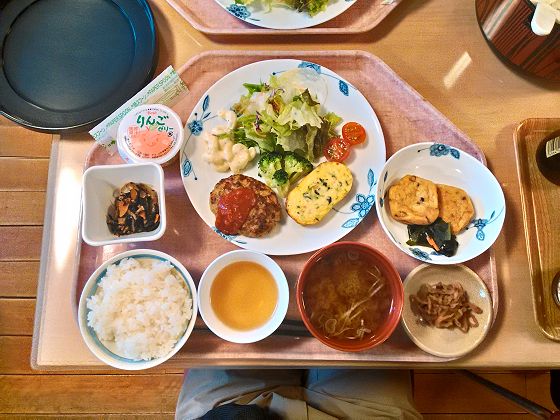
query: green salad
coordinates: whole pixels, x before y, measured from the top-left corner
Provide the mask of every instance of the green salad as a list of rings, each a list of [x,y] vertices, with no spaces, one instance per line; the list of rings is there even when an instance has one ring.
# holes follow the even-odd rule
[[[272,75],[268,81],[257,84],[243,84],[247,91],[231,108],[237,117],[235,124],[231,130],[218,136],[226,137],[249,148],[254,147],[259,151],[259,174],[268,185],[276,189],[281,196],[285,195],[291,185],[313,169],[313,163],[323,155],[323,149],[330,138],[337,136],[335,129],[342,119],[332,112],[322,112],[318,97],[323,89],[326,97],[326,83],[311,69],[295,69],[276,75]]]
[[[248,5],[259,1],[266,7],[270,10],[273,6],[279,6],[288,7],[295,10],[299,12],[305,12],[312,16],[326,10],[329,0],[236,0],[236,3],[247,6]]]
[[[263,82],[259,84],[243,84],[248,92],[236,103],[231,108],[237,115],[237,122],[233,134],[234,142],[241,143],[248,147],[257,146],[261,152],[294,152],[305,157],[312,162],[321,156],[325,143],[332,137],[337,135],[335,128],[341,122],[341,118],[332,112],[321,114],[321,106],[315,93],[311,93],[305,85],[305,72],[312,70],[300,69],[294,69],[283,73],[277,76],[272,75],[268,82]]]

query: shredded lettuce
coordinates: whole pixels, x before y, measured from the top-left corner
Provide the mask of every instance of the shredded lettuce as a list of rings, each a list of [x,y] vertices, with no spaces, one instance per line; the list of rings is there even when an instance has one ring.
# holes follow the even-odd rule
[[[320,90],[322,84],[310,77],[317,77],[309,73],[309,69],[295,69],[271,76],[267,83],[252,84],[248,83],[243,85],[248,91],[231,107],[238,117],[233,133],[234,141],[249,146],[258,146],[261,153],[275,151],[296,152],[305,157],[310,161],[314,161],[320,157],[324,146],[330,137],[336,135],[335,128],[341,121],[340,117],[330,112],[325,114],[321,112],[321,105],[315,92],[311,91],[306,84]]]

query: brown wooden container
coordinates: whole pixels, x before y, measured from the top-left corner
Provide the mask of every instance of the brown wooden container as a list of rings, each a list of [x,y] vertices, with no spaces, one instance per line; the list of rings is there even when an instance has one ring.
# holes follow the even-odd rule
[[[535,11],[535,6],[528,0],[476,0],[476,12],[478,21],[483,34],[495,53],[505,62],[526,73],[551,80],[560,81],[560,24],[556,24],[549,36],[538,36],[531,30],[531,20]]]
[[[538,169],[535,156],[538,145],[547,136],[560,129],[560,118],[554,119],[535,118],[523,121],[517,128],[514,134],[514,139],[521,196],[527,250],[531,275],[530,281],[532,285],[534,313],[536,321],[542,332],[550,339],[560,341],[560,306],[558,302],[558,283],[554,282],[555,275],[560,269],[560,222],[558,206],[560,199],[560,187],[547,180]]]

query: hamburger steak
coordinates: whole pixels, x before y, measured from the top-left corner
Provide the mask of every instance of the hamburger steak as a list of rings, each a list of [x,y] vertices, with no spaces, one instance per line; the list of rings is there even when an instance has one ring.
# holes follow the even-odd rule
[[[249,188],[255,193],[256,201],[245,222],[239,231],[239,234],[249,237],[259,237],[271,232],[281,218],[281,207],[277,197],[273,190],[263,183],[253,178],[240,174],[235,174],[221,180],[214,187],[210,194],[210,207],[212,212],[216,215],[218,210],[218,202],[222,196],[238,188]]]

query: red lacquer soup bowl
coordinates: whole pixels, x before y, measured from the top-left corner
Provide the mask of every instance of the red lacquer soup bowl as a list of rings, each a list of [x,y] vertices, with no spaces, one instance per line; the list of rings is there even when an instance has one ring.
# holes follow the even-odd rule
[[[404,298],[403,286],[400,275],[392,263],[381,253],[368,245],[355,242],[336,242],[316,252],[306,263],[298,279],[296,296],[298,308],[303,321],[311,334],[327,346],[341,351],[356,352],[370,349],[384,342],[393,333],[400,319]]]

